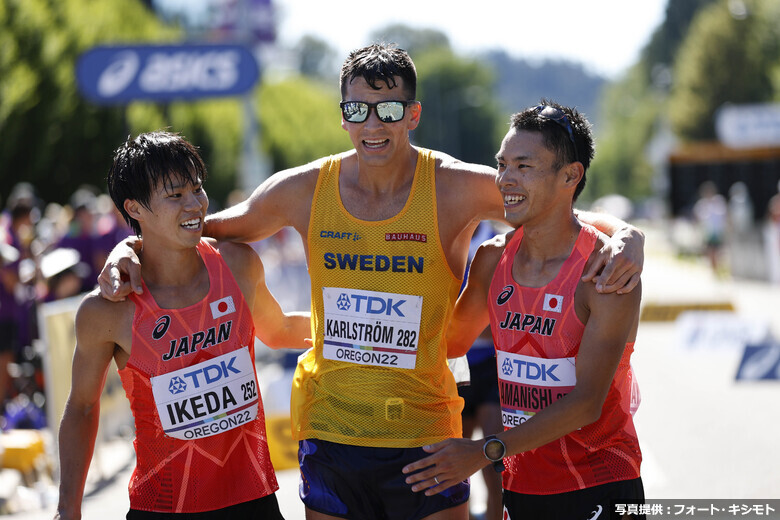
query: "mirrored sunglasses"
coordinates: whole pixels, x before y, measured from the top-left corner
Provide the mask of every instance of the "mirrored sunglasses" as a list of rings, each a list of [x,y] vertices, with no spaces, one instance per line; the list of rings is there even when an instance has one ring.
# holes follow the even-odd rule
[[[387,101],[376,103],[370,103],[359,101],[346,101],[340,103],[342,114],[345,121],[353,123],[362,123],[368,119],[372,107],[375,111],[380,121],[387,123],[399,121],[403,119],[405,114],[405,107],[416,102],[414,101]]]

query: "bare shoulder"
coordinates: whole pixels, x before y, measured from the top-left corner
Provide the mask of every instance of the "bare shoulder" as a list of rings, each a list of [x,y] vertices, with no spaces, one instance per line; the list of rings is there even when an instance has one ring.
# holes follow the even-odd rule
[[[301,192],[305,193],[310,189],[313,194],[321,167],[327,158],[321,158],[307,164],[278,172],[269,177],[263,184],[269,191],[280,192],[288,190],[297,190],[300,196]]]
[[[136,305],[129,299],[121,302],[112,302],[103,298],[100,294],[99,289],[95,289],[82,299],[76,314],[76,334],[87,332],[103,339],[120,343],[122,338],[131,331],[125,330],[131,324]]]
[[[462,179],[464,183],[470,180],[483,181],[488,180],[492,183],[496,174],[496,169],[485,165],[466,162],[453,157],[443,152],[435,151],[434,155],[436,163],[437,174],[445,178],[449,178]]]
[[[472,272],[478,272],[488,278],[492,278],[493,273],[508,243],[515,232],[514,230],[505,234],[499,234],[483,242],[479,247],[472,262]]]
[[[450,214],[456,211],[461,215],[472,217],[468,220],[494,219],[499,220],[503,218],[503,207],[500,195],[495,183],[496,177],[496,169],[488,166],[462,161],[440,152],[435,152],[436,162],[436,185],[440,203],[445,205],[445,210]]]
[[[233,275],[239,282],[246,277],[256,281],[258,275],[262,274],[262,263],[256,251],[247,244],[229,241],[220,241],[205,237],[203,238],[219,252]]]
[[[133,311],[134,305],[129,300],[122,302],[112,302],[101,297],[98,288],[84,296],[80,303],[77,313],[77,317],[81,317],[89,319],[112,319],[113,315],[121,314],[129,310]]]
[[[239,234],[246,237],[264,237],[269,236],[283,226],[292,226],[301,231],[306,229],[321,164],[325,159],[323,158],[305,165],[277,172],[263,182],[253,193],[248,200],[248,206],[243,212],[253,217],[249,223],[242,223],[243,228]]]

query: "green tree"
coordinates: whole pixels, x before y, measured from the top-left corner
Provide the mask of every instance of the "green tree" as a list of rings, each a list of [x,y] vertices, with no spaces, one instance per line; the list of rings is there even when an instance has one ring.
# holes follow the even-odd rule
[[[653,169],[646,156],[647,146],[658,130],[667,126],[669,88],[677,79],[673,70],[679,49],[685,40],[690,26],[702,10],[720,0],[668,0],[666,16],[643,50],[639,62],[629,69],[623,77],[605,88],[600,102],[598,136],[595,159],[592,165],[587,185],[582,198],[588,200],[616,192],[634,199],[644,198],[652,194]]]
[[[593,200],[606,194],[617,193],[633,199],[645,197],[651,194],[652,168],[645,156],[645,149],[656,129],[664,104],[664,96],[657,91],[648,87],[642,67],[638,65],[631,68],[624,78],[605,89],[602,98],[602,106],[607,107],[602,114],[596,145],[596,154],[588,174],[588,180],[582,196],[582,200]]]
[[[0,192],[7,195],[11,186],[22,179],[35,184],[44,200],[64,202],[78,184],[88,183],[101,187],[112,149],[127,132],[123,107],[99,107],[85,101],[78,93],[75,78],[75,63],[79,54],[96,43],[173,37],[176,33],[161,26],[141,3],[80,0],[65,0],[54,2],[43,0],[0,0],[0,107]]]
[[[760,0],[730,1],[722,0],[704,9],[692,24],[690,32],[680,49],[674,68],[675,81],[669,102],[669,118],[676,133],[684,140],[710,140],[715,138],[714,122],[718,108],[727,103],[754,103],[772,100],[776,94],[774,73],[780,60],[777,28],[780,24],[776,2],[772,0]]]
[[[448,37],[442,32],[434,29],[421,29],[415,28],[402,24],[392,24],[375,31],[371,34],[371,38],[372,42],[396,43],[400,48],[404,49],[414,58],[429,50],[437,48],[450,49],[450,45]]]
[[[339,70],[337,66],[337,59],[335,50],[326,42],[318,38],[311,36],[303,36],[296,46],[296,52],[300,59],[299,70],[302,75],[320,80],[330,80],[338,77]]]
[[[669,0],[666,7],[664,20],[653,33],[649,42],[642,50],[639,66],[644,75],[644,82],[661,87],[668,87],[670,77],[669,72],[675,60],[679,48],[688,33],[689,27],[696,14],[703,8],[719,0]]]
[[[339,92],[336,84],[320,84],[301,78],[290,78],[282,81],[263,83],[259,91],[259,118],[262,130],[262,147],[271,160],[274,171],[302,165],[318,158],[350,149],[351,145],[348,135],[340,126]]]
[[[478,62],[460,58],[447,49],[439,47],[423,52],[416,60],[418,75],[418,98],[422,103],[422,122],[414,132],[413,141],[422,146],[443,151],[465,161],[486,164],[495,164],[494,155],[506,130],[505,122],[501,116],[493,95],[494,81],[491,70]]]
[[[7,196],[14,184],[20,180],[31,182],[45,201],[65,203],[78,185],[90,184],[104,190],[106,173],[111,161],[111,151],[130,135],[165,128],[182,133],[200,148],[210,172],[209,193],[216,206],[235,186],[241,131],[241,105],[236,99],[216,99],[194,102],[174,102],[162,105],[148,102],[138,102],[116,106],[98,106],[84,99],[76,88],[75,65],[79,55],[95,45],[135,42],[168,42],[180,40],[180,31],[162,24],[144,4],[136,0],[117,3],[109,0],[0,0],[0,162],[0,195]]]

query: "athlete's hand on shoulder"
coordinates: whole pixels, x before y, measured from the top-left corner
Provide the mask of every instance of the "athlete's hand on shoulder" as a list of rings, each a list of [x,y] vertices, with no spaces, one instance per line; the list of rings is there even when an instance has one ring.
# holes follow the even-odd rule
[[[141,246],[141,240],[136,237],[130,237],[116,245],[109,255],[103,268],[98,277],[98,281],[102,297],[113,302],[123,301],[133,291],[138,294],[142,293],[140,261],[136,252]]]
[[[482,452],[482,444],[478,441],[460,438],[451,438],[435,444],[424,446],[424,451],[433,454],[404,467],[402,471],[407,474],[406,483],[412,485],[412,490],[416,492],[424,491],[426,496],[437,494],[466,479],[489,463]]]
[[[596,290],[600,293],[611,293],[624,294],[632,291],[639,283],[644,261],[644,234],[638,229],[632,226],[627,226],[615,233],[611,238],[607,237],[602,244],[598,241],[583,270],[582,282],[593,281],[596,285]]]

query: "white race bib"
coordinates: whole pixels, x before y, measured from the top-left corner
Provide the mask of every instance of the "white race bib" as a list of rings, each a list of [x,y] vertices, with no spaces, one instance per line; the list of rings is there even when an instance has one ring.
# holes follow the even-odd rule
[[[185,368],[151,378],[152,390],[159,417],[165,434],[170,437],[187,440],[212,436],[253,421],[257,418],[259,397],[253,362],[247,346],[239,349]]]
[[[576,366],[574,357],[551,359],[521,355],[498,350],[497,357],[498,377],[502,411],[502,420],[505,427],[514,427],[526,421],[542,409],[548,406],[570,392],[576,384]]]
[[[345,361],[358,364],[411,369],[415,367],[418,344],[423,298],[419,296],[341,288],[323,287],[324,315],[324,358],[331,360]]]

